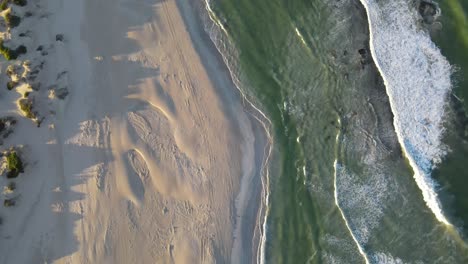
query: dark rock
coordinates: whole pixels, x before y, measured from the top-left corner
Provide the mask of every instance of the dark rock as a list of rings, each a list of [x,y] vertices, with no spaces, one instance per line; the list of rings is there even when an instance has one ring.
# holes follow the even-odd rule
[[[418,10],[423,20],[426,24],[431,24],[435,21],[438,16],[440,12],[438,4],[434,2],[431,0],[421,0]]]
[[[7,186],[7,190],[11,192],[15,190],[16,190],[16,183],[14,182],[10,182]]]
[[[5,199],[4,202],[4,206],[6,207],[10,207],[15,205],[16,203],[17,202],[13,199]]]
[[[13,90],[16,86],[18,83],[14,81],[8,81],[7,84],[7,89],[9,90]]]
[[[16,123],[16,119],[12,117],[3,117],[5,118],[0,118],[0,134],[12,129],[12,128]]]
[[[55,90],[55,96],[60,99],[62,100],[66,98],[66,97],[69,93],[68,89],[66,88],[60,88]]]
[[[64,38],[63,34],[57,34],[56,37],[56,41],[61,41],[61,43],[64,39]]]
[[[20,45],[15,51],[17,55],[19,55],[27,53],[27,49],[24,45]]]
[[[9,136],[9,135],[13,133],[13,127],[16,123],[16,120],[12,117],[6,117],[0,119],[0,134],[4,140],[5,139]]]
[[[429,0],[424,0],[420,2],[419,9],[420,14],[424,17],[425,16],[435,16],[437,13],[437,5],[431,1]]]
[[[40,127],[42,123],[45,119],[43,116],[42,118],[35,121],[38,128]]]
[[[57,80],[61,78],[68,73],[67,71],[63,71],[57,75]]]
[[[12,13],[7,13],[5,16],[5,20],[8,26],[12,28],[16,27],[20,24],[21,20],[22,19],[18,16],[10,14]]]
[[[362,48],[358,50],[358,52],[361,56],[361,60],[360,63],[363,70],[365,66],[365,65],[370,64],[372,60],[371,61],[371,57],[367,49],[366,48]]]
[[[42,51],[43,50],[43,46],[41,45],[37,47],[36,51]]]
[[[26,77],[26,82],[31,82],[35,81],[35,80],[37,77],[40,71],[40,70],[35,68],[35,69],[29,72],[28,73]],[[35,85],[37,85],[36,83]],[[33,86],[32,84],[31,86]]]

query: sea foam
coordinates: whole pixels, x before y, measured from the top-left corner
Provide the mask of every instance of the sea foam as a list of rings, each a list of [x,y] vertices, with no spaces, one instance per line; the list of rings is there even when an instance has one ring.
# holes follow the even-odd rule
[[[414,178],[421,191],[426,204],[434,214],[438,221],[450,225],[444,214],[436,192],[436,184],[431,177],[431,171],[444,155],[444,147],[441,141],[443,133],[443,120],[447,99],[451,89],[451,66],[431,40],[429,34],[419,26],[417,10],[405,0],[381,1],[371,0],[361,0],[367,12],[370,32],[370,48],[375,63],[384,81],[394,117],[394,125],[399,142],[414,171]]]

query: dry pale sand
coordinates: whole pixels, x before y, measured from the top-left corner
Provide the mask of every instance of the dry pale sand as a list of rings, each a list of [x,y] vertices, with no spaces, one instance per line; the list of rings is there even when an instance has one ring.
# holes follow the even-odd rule
[[[0,211],[5,220],[0,230],[0,262],[9,263],[247,263],[256,261],[259,215],[258,211],[262,190],[260,173],[268,141],[262,126],[246,112],[224,66],[206,36],[191,2],[187,0],[95,0],[71,1],[41,0],[32,8],[36,13],[29,23],[34,33],[28,43],[34,51],[34,45],[52,43],[41,78],[46,83],[57,78],[57,74],[66,70],[66,83],[70,92],[65,101],[48,102],[48,106],[54,114],[47,118],[39,129],[28,120],[21,120],[14,135],[8,144],[25,144],[26,171],[18,181],[20,199],[14,208]],[[16,111],[11,102],[0,109],[3,113]],[[64,34],[64,41],[56,44],[54,36],[59,33]],[[17,100],[8,96],[0,100],[7,102]]]

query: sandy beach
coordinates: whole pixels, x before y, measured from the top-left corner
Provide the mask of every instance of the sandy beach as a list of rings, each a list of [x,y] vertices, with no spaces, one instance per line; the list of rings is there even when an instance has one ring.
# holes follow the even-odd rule
[[[246,111],[242,100],[217,52],[204,31],[198,12],[200,8],[185,0],[160,0],[120,1],[102,0],[62,1],[43,0],[21,7],[12,7],[13,11],[20,13],[31,12],[10,34],[11,42],[18,41],[27,47],[28,52],[16,61],[30,60],[33,65],[43,65],[38,78],[42,87],[34,92],[35,108],[41,118],[40,126],[23,116],[15,103],[23,95],[21,87],[1,93],[1,114],[14,116],[18,120],[13,134],[4,140],[3,149],[21,145],[21,155],[25,164],[24,172],[15,180],[17,187],[13,194],[5,194],[15,198],[16,205],[0,210],[0,263],[248,263],[256,261],[259,236],[259,209],[262,191],[261,172],[268,140],[262,125]],[[12,62],[2,62],[2,75]],[[58,87],[66,88],[67,94],[58,100],[61,91]],[[31,33],[25,38],[15,37],[27,30]],[[2,177],[1,187],[9,182]]]

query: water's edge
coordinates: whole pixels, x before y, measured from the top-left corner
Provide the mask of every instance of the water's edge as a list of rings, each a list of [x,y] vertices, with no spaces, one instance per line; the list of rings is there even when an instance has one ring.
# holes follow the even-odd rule
[[[437,184],[430,178],[432,161],[441,157],[434,157],[430,155],[426,156],[419,153],[418,146],[413,146],[402,130],[413,129],[403,126],[408,124],[402,123],[399,117],[406,113],[400,113],[403,109],[398,108],[397,101],[401,98],[395,98],[395,94],[400,95],[393,90],[400,88],[392,86],[391,76],[390,78],[382,65],[382,58],[380,57],[376,48],[375,34],[376,26],[373,20],[372,15],[376,16],[379,12],[377,5],[371,0],[360,0],[366,11],[369,25],[370,39],[369,44],[373,60],[384,82],[390,102],[390,104],[394,117],[394,126],[400,145],[414,172],[414,178],[418,187],[421,191],[424,199],[427,205],[431,210],[439,222],[443,223],[450,226],[451,225],[444,214],[442,207],[435,189]],[[436,148],[440,146],[437,145],[441,139],[439,135],[443,132],[439,130],[435,140]],[[438,112],[440,120],[444,114],[442,106],[442,112]],[[441,129],[440,124],[435,124],[435,130]],[[449,88],[441,92],[447,94],[450,89],[450,85]],[[445,100],[442,105],[446,103],[447,96],[446,95],[441,99]],[[415,100],[424,100],[424,98],[418,98]],[[404,109],[406,111],[412,111],[412,109]],[[436,50],[435,44],[432,48]],[[429,162],[430,166],[425,167]],[[428,38],[428,36],[422,36]]]
[[[265,135],[266,139],[266,143],[264,147],[259,176],[261,181],[262,186],[260,196],[259,207],[257,213],[254,231],[249,238],[252,245],[251,252],[247,253],[248,249],[242,248],[242,244],[246,238],[236,237],[234,243],[233,252],[242,250],[236,254],[242,253],[244,256],[231,257],[231,263],[243,263],[248,260],[252,263],[264,263],[264,257],[267,225],[266,225],[268,212],[269,196],[270,172],[269,165],[272,158],[273,150],[273,138],[271,129],[272,123],[263,111],[252,100],[251,96],[248,95],[243,88],[246,84],[241,82],[237,76],[236,63],[234,57],[226,57],[229,55],[233,56],[233,54],[225,51],[225,49],[231,49],[226,45],[231,45],[228,33],[211,8],[209,0],[204,0],[200,5],[195,7],[200,15],[204,29],[215,48],[220,58],[224,64],[231,79],[240,96],[244,110],[258,125]],[[237,225],[234,232],[237,233],[242,226]]]

